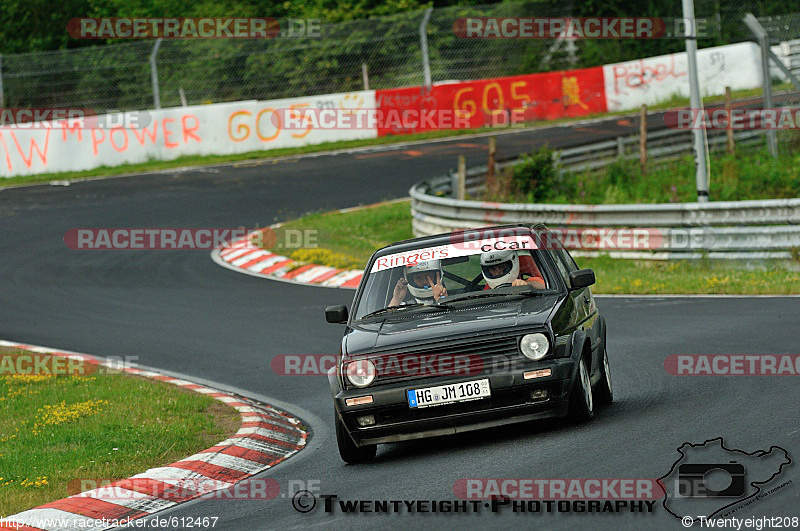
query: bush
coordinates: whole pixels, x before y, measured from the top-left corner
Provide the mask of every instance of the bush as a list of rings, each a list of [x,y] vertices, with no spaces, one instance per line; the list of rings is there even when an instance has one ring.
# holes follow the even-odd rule
[[[551,196],[558,183],[558,171],[553,160],[553,151],[546,146],[542,146],[539,150],[523,156],[521,162],[513,167],[512,180],[515,192],[533,202],[545,200]]]
[[[574,173],[562,173],[550,160],[550,150],[544,149],[526,156],[514,168],[507,168],[492,188],[487,190],[486,200],[502,202],[528,202],[566,204],[609,204],[691,202],[696,200],[695,160],[689,155],[652,165],[647,175],[642,175],[638,160],[612,160],[604,169]],[[781,144],[780,158],[774,159],[762,148],[740,148],[735,154],[711,153],[710,201],[737,201],[751,199],[789,198],[800,197],[800,152],[792,152],[788,140]]]

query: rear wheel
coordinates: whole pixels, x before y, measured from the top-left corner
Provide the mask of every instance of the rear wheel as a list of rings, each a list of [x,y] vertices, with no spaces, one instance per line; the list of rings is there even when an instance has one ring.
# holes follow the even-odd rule
[[[366,463],[375,458],[377,450],[377,445],[357,446],[350,435],[347,431],[338,413],[334,410],[334,415],[335,429],[338,447],[341,458],[347,463],[352,464]]]
[[[577,422],[585,422],[594,417],[594,404],[593,393],[589,376],[589,372],[586,364],[586,360],[582,357],[579,363],[577,379],[573,386],[570,397],[569,408],[569,416],[572,421]]]
[[[597,404],[607,405],[613,403],[613,387],[610,372],[607,349],[604,343],[603,356],[601,367],[601,378],[594,392]]]

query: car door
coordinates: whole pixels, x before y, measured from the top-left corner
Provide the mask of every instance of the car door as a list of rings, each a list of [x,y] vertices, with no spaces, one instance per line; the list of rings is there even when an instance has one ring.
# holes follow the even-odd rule
[[[600,345],[600,327],[596,325],[598,320],[598,313],[590,287],[580,289],[570,291],[569,296],[575,308],[578,327],[584,329],[590,339],[592,350],[592,366],[589,371],[593,374],[599,369],[599,362],[598,349]],[[578,265],[561,243],[555,236],[551,232],[549,241],[553,242],[550,251],[554,261],[561,275],[565,278],[565,282],[569,288],[569,273],[579,269]]]
[[[571,334],[576,330],[582,326],[582,323],[585,319],[585,312],[576,294],[568,289],[567,293],[567,296],[557,313],[553,317],[553,325],[557,334]],[[569,277],[569,271],[564,262],[558,255],[556,248],[562,246],[553,233],[542,228],[540,248],[544,250],[547,255],[549,255],[550,261],[567,288],[570,286]]]

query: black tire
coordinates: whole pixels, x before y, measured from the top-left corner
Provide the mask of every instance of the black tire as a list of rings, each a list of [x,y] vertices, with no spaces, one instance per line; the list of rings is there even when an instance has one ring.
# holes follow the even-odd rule
[[[335,430],[339,452],[342,460],[349,464],[357,464],[369,462],[375,458],[377,450],[377,445],[373,445],[357,446],[347,431],[338,413],[334,411]]]
[[[604,342],[603,355],[600,368],[601,372],[601,377],[594,391],[595,402],[602,405],[607,405],[613,403],[613,386],[610,371],[607,350]]]
[[[574,422],[579,423],[586,422],[593,418],[594,414],[594,402],[593,393],[589,376],[589,370],[586,366],[586,360],[582,357],[579,364],[577,377],[570,394],[569,411],[568,417]]]

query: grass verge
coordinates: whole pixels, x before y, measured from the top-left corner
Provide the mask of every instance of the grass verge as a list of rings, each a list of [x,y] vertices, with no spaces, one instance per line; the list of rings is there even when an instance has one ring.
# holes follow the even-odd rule
[[[696,200],[695,167],[694,157],[690,155],[652,165],[648,173],[643,175],[638,160],[615,160],[602,169],[594,172],[566,173],[561,177],[553,165],[550,150],[544,148],[526,156],[517,164],[504,170],[495,181],[493,189],[486,195],[486,199],[500,202],[574,204],[612,204],[690,202]],[[772,158],[765,148],[740,148],[733,154],[712,154],[710,158],[710,200],[715,201],[730,201],[791,198],[800,196],[800,135],[793,132],[794,140],[783,142],[779,158]]]
[[[301,262],[315,263],[347,269],[359,269],[364,267],[374,251],[387,244],[414,237],[412,233],[409,201],[390,202],[342,213],[338,212],[315,213],[282,224],[280,228],[275,230],[272,238],[266,237],[260,242],[263,247]],[[304,231],[315,230],[317,247],[289,249],[283,244],[290,239],[283,236],[289,231]]]
[[[155,380],[120,374],[104,368],[86,365],[75,371],[59,370],[51,361],[59,358],[0,347],[0,509],[0,516],[7,516],[76,493],[73,489],[79,479],[124,479],[153,467],[172,463],[209,447],[235,433],[240,426],[240,416],[236,410],[210,397]],[[36,369],[36,374],[25,374],[32,360],[40,360],[52,369]]]
[[[656,261],[638,260],[621,260],[603,256],[575,258],[580,266],[595,269],[598,284],[592,288],[595,293],[614,294],[800,294],[800,264],[795,267],[783,261],[761,261],[756,264],[711,260]],[[318,249],[301,250],[316,259],[310,262],[342,268],[342,264],[326,261],[328,255],[344,256],[354,268],[363,268],[374,250],[388,244],[413,237],[409,201],[384,204],[344,213],[334,212],[314,214],[284,223],[282,229],[318,229]],[[272,247],[275,252],[293,255],[284,249]]]
[[[170,161],[152,160],[142,163],[96,168],[90,170],[29,175],[0,179],[0,188],[54,181],[63,181],[158,171],[176,168],[251,161],[262,159],[355,148],[376,145],[383,145],[460,136],[481,133],[506,131],[510,128],[483,127],[470,129],[437,131],[395,136],[389,136],[371,139],[331,142],[292,148],[283,148],[228,155],[183,156]],[[518,125],[525,128],[548,127],[588,119],[626,115],[636,111],[626,110],[587,115]],[[690,101],[677,95],[661,103],[648,107],[651,111],[688,106]],[[733,99],[739,99],[755,97],[762,93],[762,89],[746,89],[732,92]],[[724,100],[723,95],[704,98],[705,105],[717,103]],[[794,89],[789,83],[774,87],[776,91]]]

